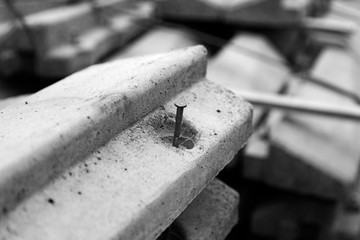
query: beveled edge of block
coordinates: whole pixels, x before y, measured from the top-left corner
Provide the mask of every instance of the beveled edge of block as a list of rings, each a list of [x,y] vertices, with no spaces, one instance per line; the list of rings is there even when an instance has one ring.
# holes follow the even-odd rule
[[[0,125],[0,151],[4,160],[0,163],[0,209],[3,213],[14,207],[25,198],[44,186],[60,173],[82,159],[117,134],[139,120],[177,94],[203,78],[206,74],[206,49],[202,46],[196,46],[175,51],[168,53],[122,60],[90,67],[83,71],[76,73],[53,85],[42,90],[28,98],[26,102],[13,105],[1,110],[0,115],[0,121],[5,124]]]

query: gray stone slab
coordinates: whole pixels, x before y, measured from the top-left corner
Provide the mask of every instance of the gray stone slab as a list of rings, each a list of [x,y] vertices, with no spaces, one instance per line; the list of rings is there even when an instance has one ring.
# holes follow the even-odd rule
[[[184,30],[174,28],[164,27],[155,27],[135,41],[130,44],[124,49],[110,57],[108,61],[124,58],[146,55],[147,54],[152,54],[171,51],[172,50],[191,46],[196,45],[198,41],[196,41],[194,36]]]
[[[2,122],[8,122],[0,131],[5,140],[0,145],[5,161],[1,161],[0,172],[1,195],[0,239],[154,239],[164,230],[231,160],[244,144],[251,133],[251,122],[252,110],[250,104],[216,84],[205,80],[206,56],[204,47],[196,47],[165,54],[119,61],[94,67],[74,75],[30,97],[27,102],[5,108],[0,116]],[[186,100],[188,104],[184,115],[183,138],[180,148],[175,148],[171,145],[174,123],[175,101]]]
[[[191,203],[176,220],[176,223],[180,226],[184,238],[190,240],[221,240],[225,239],[237,222],[238,218],[239,197],[238,193],[219,180],[215,179],[191,202]]]
[[[19,198],[19,191],[28,193],[45,183],[57,173],[80,159],[89,151],[93,150],[107,141],[120,131],[128,127],[157,108],[185,88],[198,81],[205,76],[206,68],[206,50],[200,46],[191,49],[160,55],[149,56],[141,59],[135,59],[110,63],[92,67],[82,72],[77,73],[29,97],[27,101],[10,108],[3,109],[0,114],[1,122],[9,124],[1,124],[1,150],[4,161],[0,164],[0,197],[1,206],[8,201],[14,205],[14,200]],[[97,132],[101,133],[99,137]]]

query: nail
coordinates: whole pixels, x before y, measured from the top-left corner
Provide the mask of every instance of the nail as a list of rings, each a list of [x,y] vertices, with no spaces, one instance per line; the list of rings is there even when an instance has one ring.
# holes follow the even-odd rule
[[[176,102],[174,105],[177,107],[176,116],[175,128],[173,140],[173,146],[178,148],[179,146],[179,142],[181,130],[182,125],[183,111],[187,104],[183,102]]]

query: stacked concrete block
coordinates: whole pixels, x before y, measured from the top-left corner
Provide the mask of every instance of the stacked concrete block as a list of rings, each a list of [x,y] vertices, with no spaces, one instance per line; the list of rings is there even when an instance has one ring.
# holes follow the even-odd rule
[[[238,217],[239,197],[238,193],[219,180],[214,179],[197,197],[185,210],[177,219],[175,223],[179,224],[183,234],[183,239],[196,240],[215,240],[226,239],[229,233],[238,221]]]
[[[29,31],[24,31],[22,28],[18,27],[12,37],[9,48],[14,49],[19,52],[35,51],[34,68],[34,72],[40,76],[54,78],[64,77],[72,73],[97,62],[104,56],[113,50],[123,45],[131,39],[147,29],[148,25],[144,26],[144,19],[149,19],[153,14],[155,7],[154,3],[133,3],[118,0],[120,1],[87,2],[75,4],[54,8],[36,13],[26,16],[25,21]]]
[[[251,132],[252,107],[241,98],[220,86],[205,79],[206,67],[206,50],[202,47],[195,47],[164,54],[117,61],[93,67],[73,75],[43,90],[1,110],[0,116],[2,124],[0,150],[4,157],[0,167],[0,239],[154,239],[174,221],[232,158],[246,142]],[[182,140],[178,149],[171,144],[175,119],[175,102],[182,100],[188,104],[184,114]],[[237,198],[234,193],[225,197],[213,195],[217,202],[220,198],[227,202],[222,210],[218,208],[221,215],[225,207],[232,211],[236,208]],[[234,224],[236,215],[228,213],[218,225]],[[221,184],[209,191],[226,190]],[[214,203],[210,203],[211,209],[215,209]]]

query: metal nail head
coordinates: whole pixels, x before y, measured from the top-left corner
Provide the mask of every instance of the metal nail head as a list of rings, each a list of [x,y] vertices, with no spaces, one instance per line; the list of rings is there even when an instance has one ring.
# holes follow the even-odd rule
[[[176,116],[175,128],[173,140],[173,146],[178,148],[179,146],[180,135],[182,126],[183,111],[184,109],[187,105],[185,102],[176,102],[174,105],[177,107]]]

